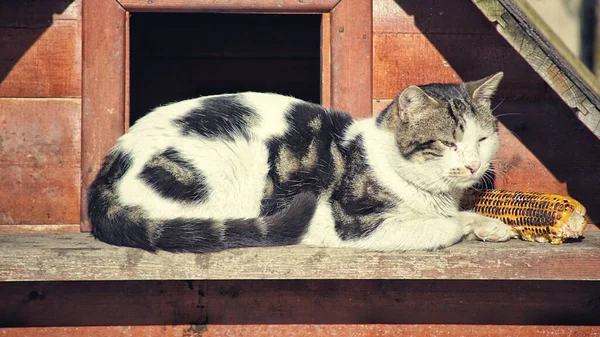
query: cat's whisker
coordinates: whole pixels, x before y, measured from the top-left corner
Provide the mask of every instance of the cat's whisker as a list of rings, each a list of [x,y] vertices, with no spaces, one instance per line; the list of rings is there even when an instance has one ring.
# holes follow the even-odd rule
[[[503,98],[495,107],[491,109],[492,114],[494,110],[495,111],[506,99],[507,98]]]

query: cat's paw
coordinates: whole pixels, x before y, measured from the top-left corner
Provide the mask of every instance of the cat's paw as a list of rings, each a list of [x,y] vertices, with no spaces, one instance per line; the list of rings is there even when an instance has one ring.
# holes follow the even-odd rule
[[[482,241],[497,242],[502,242],[507,241],[511,238],[512,234],[511,227],[507,225],[501,221],[497,219],[489,218],[482,218],[475,222],[471,226],[472,231],[468,238],[473,239],[477,239]]]

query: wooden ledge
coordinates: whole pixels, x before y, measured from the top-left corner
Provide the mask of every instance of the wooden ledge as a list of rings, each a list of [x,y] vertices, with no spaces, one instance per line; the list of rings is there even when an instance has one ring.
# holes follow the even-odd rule
[[[175,254],[160,252],[155,254],[136,249],[109,246],[96,240],[87,234],[0,234],[0,281],[90,281],[113,280],[229,280],[284,279],[458,279],[481,280],[600,280],[600,232],[587,232],[584,241],[555,246],[514,240],[504,243],[464,242],[449,248],[434,252],[383,253],[341,249],[312,248],[297,246],[285,247],[240,249],[208,254]]]

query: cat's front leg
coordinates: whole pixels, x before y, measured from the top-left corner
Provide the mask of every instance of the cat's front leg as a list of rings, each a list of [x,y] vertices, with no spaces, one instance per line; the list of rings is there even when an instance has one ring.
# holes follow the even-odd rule
[[[477,239],[482,241],[501,242],[509,240],[514,234],[514,230],[509,226],[497,219],[492,218],[473,212],[467,211],[459,212],[458,219],[459,223],[463,226],[464,233],[467,239]]]
[[[423,219],[405,220],[401,217],[389,216],[372,232],[358,239],[343,241],[342,246],[381,251],[393,251],[397,250],[401,251],[414,250],[433,250],[450,246],[460,242],[464,236],[463,229],[459,222],[454,218],[429,218]]]

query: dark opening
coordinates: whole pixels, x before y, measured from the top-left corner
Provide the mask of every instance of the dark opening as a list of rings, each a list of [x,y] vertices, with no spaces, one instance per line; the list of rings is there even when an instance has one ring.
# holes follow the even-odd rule
[[[271,92],[288,95],[320,104],[320,29],[321,15],[228,14],[199,13],[195,14],[155,13],[132,13],[130,24],[130,120],[131,124],[157,106],[176,101],[205,95],[249,91]]]

